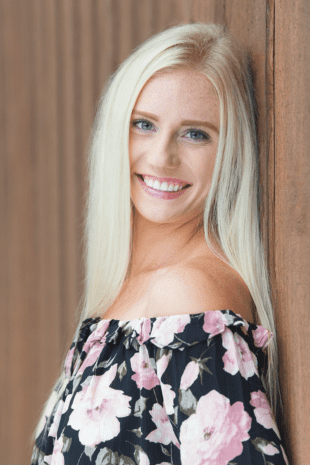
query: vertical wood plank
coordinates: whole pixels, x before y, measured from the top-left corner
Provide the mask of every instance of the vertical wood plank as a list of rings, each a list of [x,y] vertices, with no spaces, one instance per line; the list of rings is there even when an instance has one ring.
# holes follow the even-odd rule
[[[269,225],[274,215],[274,188],[272,167],[274,162],[272,122],[273,118],[272,94],[273,88],[273,47],[272,43],[273,39],[272,31],[268,33],[267,29],[273,31],[272,5],[268,8],[265,0],[259,0],[255,2],[248,0],[221,0],[217,2],[205,2],[201,0],[191,0],[191,20],[219,23],[225,25],[234,38],[248,50],[251,61],[251,67],[255,93],[255,98],[258,109],[257,120],[257,133],[260,150],[259,166],[260,174],[260,204],[262,223],[262,233],[266,251],[266,258],[269,265],[271,276],[275,276],[272,270],[273,262],[268,259],[268,252],[273,246],[273,236],[270,236]],[[271,5],[273,0],[269,0]]]
[[[61,339],[62,317],[60,310],[60,276],[59,272],[60,254],[59,222],[58,157],[58,118],[57,53],[55,37],[56,25],[55,4],[35,1],[25,7],[31,6],[31,22],[25,36],[30,38],[30,46],[34,59],[31,65],[32,81],[30,90],[32,98],[33,141],[31,145],[34,194],[31,201],[34,209],[33,236],[35,245],[29,265],[35,276],[35,281],[31,289],[34,294],[35,303],[27,315],[33,321],[27,336],[33,351],[32,356],[28,357],[29,371],[19,389],[25,391],[28,398],[27,402],[30,412],[28,417],[23,419],[22,426],[24,430],[26,450],[22,447],[10,449],[10,454],[17,454],[12,463],[24,463],[26,451],[30,461],[31,449],[29,442],[29,433],[34,426],[34,421],[41,410],[47,394],[55,380],[55,376],[59,373],[59,365],[62,356]],[[23,228],[23,219],[19,216],[19,227]],[[9,433],[15,438],[14,425]],[[29,382],[29,388],[24,387]]]
[[[261,192],[260,202],[263,238],[266,246],[269,266],[270,282],[272,297],[275,313],[275,320],[278,332],[278,343],[280,337],[276,310],[277,298],[275,267],[275,158],[276,156],[274,148],[274,119],[275,115],[274,106],[274,0],[267,0],[266,25],[266,64],[265,83],[266,87],[265,126],[265,161],[260,156],[260,188]],[[279,364],[282,364],[282,353],[279,351]],[[281,395],[284,382],[280,378]],[[279,423],[279,418],[280,410],[278,410],[277,423]],[[285,432],[282,432],[282,439],[285,440]],[[282,397],[278,402],[283,401]],[[285,410],[281,413],[285,415]]]
[[[94,4],[93,27],[94,41],[95,82],[95,86],[94,90],[95,94],[95,106],[97,103],[104,85],[106,84],[109,77],[113,70],[113,65],[114,61],[113,57],[115,52],[115,45],[113,41],[112,18],[112,5],[111,7],[112,0],[108,0],[104,2],[100,0],[96,0]]]
[[[7,130],[7,118],[6,116],[8,104],[7,100],[6,83],[7,75],[5,71],[9,69],[6,65],[6,57],[5,36],[6,32],[5,25],[7,13],[5,6],[0,1],[0,92],[2,99],[2,105],[0,105],[0,153],[3,154],[0,158],[0,215],[1,219],[0,224],[0,255],[2,259],[2,265],[0,268],[0,303],[2,311],[0,313],[0,348],[2,356],[2,361],[0,373],[0,394],[2,399],[8,397],[8,353],[9,347],[7,339],[7,335],[9,326],[8,298],[9,279],[8,272],[9,257],[8,248],[9,242],[8,219],[8,190],[7,181],[8,177],[7,158],[7,142],[6,138]],[[6,445],[8,442],[9,432],[5,422],[8,415],[8,402],[1,402],[0,405],[0,435],[0,450],[3,451],[3,460],[8,461],[8,454],[6,450]]]
[[[74,0],[57,1],[56,8],[56,31],[57,77],[58,94],[57,121],[58,145],[57,152],[59,160],[58,182],[59,198],[59,211],[60,261],[59,265],[60,289],[62,324],[60,332],[61,336],[61,347],[63,351],[73,335],[73,316],[78,302],[79,288],[79,269],[80,261],[77,253],[78,245],[78,225],[76,219],[81,215],[81,207],[77,201],[77,190],[78,183],[77,176],[78,164],[77,153],[79,149],[78,130],[76,124],[77,113],[75,92],[77,79],[74,63],[75,58],[74,13]]]
[[[40,226],[37,207],[37,185],[38,164],[35,140],[39,134],[35,131],[36,81],[32,32],[35,34],[33,3],[29,5],[25,2],[2,2],[3,42],[4,86],[5,90],[4,107],[6,125],[5,132],[5,214],[2,218],[7,233],[5,247],[6,305],[1,315],[1,326],[4,325],[6,350],[3,354],[4,367],[6,379],[4,396],[5,402],[1,417],[4,427],[4,433],[1,437],[1,459],[8,463],[23,463],[26,454],[30,452],[28,440],[29,429],[25,425],[29,424],[33,414],[32,406],[37,404],[40,397],[36,395],[48,386],[46,377],[55,375],[57,363],[57,345],[59,329],[53,325],[54,317],[48,321],[49,312],[48,305],[57,309],[57,293],[53,303],[53,295],[49,294],[49,280],[44,281],[46,270],[42,269],[43,274],[38,272],[39,262],[38,248],[40,245],[37,233]],[[53,273],[57,259],[57,223],[49,222],[49,215],[53,215],[54,198],[52,185],[49,205],[42,205],[42,215],[47,226],[47,236],[51,239],[48,243],[50,274],[57,288],[57,273]],[[42,338],[44,327],[50,322],[47,333],[54,340],[53,353],[48,344],[48,337]],[[45,308],[40,305],[40,293],[45,296]],[[48,150],[43,143],[41,155],[48,156]],[[45,178],[52,177],[50,171]],[[56,241],[56,249],[52,249]],[[50,362],[50,368],[45,364]]]
[[[93,51],[94,38],[92,27],[93,13],[94,3],[90,3],[79,0],[74,3],[75,31],[76,52],[75,59],[75,71],[76,79],[75,84],[76,120],[76,125],[79,130],[78,137],[77,167],[78,169],[78,185],[82,187],[79,197],[81,197],[85,184],[82,168],[86,160],[86,149],[90,134],[91,127],[95,113],[95,94],[94,90],[95,76],[95,67]]]
[[[129,0],[125,2],[122,0],[116,0],[112,3],[113,33],[113,37],[115,42],[114,55],[114,69],[116,69],[121,62],[130,54],[133,44],[133,27],[131,15],[132,8],[132,4],[133,0]]]
[[[1,254],[4,265],[1,271],[1,335],[1,351],[3,359],[0,388],[9,400],[1,405],[0,451],[4,463],[24,464],[30,461],[29,435],[57,373],[74,328],[74,318],[84,272],[81,261],[81,226],[86,182],[85,171],[86,148],[100,91],[109,76],[138,43],[155,33],[182,21],[213,21],[225,24],[233,35],[252,51],[252,63],[258,107],[258,135],[260,143],[260,178],[262,226],[263,237],[268,249],[269,269],[273,286],[280,359],[280,381],[287,418],[279,419],[284,443],[292,464],[305,465],[310,452],[306,434],[309,429],[309,403],[305,380],[309,379],[310,356],[306,352],[309,324],[309,274],[306,267],[309,254],[309,160],[307,156],[309,132],[306,126],[309,106],[309,27],[310,5],[307,0],[255,0],[95,0],[88,2],[77,0],[46,2],[35,0],[0,1],[0,90],[3,95],[3,104],[0,109],[0,150],[5,154],[0,161],[1,224],[0,228]]]
[[[181,22],[185,22],[189,21],[190,17],[190,4],[188,1],[172,0],[168,1],[164,0],[158,0],[156,3],[156,15],[153,16],[155,20],[153,24],[156,31],[159,31],[167,28],[176,25]]]
[[[290,448],[289,453],[292,463],[300,465],[308,465],[310,454],[309,432],[310,428],[310,400],[309,395],[310,365],[309,344],[310,312],[310,277],[309,272],[310,240],[309,236],[310,224],[309,202],[310,196],[310,168],[309,147],[310,143],[309,120],[310,96],[310,52],[309,48],[310,30],[310,3],[306,0],[297,0],[293,2],[286,0],[275,0],[275,143],[276,161],[275,172],[277,189],[275,198],[276,268],[278,295],[277,311],[281,337],[279,343],[283,356],[280,373],[285,382],[283,392],[284,401],[288,411],[286,426],[290,439]]]
[[[208,22],[223,23],[225,14],[225,0],[210,1],[200,0],[190,0],[189,5],[190,3],[190,16],[191,20],[195,21]]]
[[[132,30],[132,34],[133,44],[134,47],[139,44],[146,40],[153,33],[152,24],[152,0],[134,0],[132,5],[131,12],[131,21],[134,26]]]
[[[32,293],[31,289],[35,283],[29,261],[34,250],[33,231],[30,220],[32,213],[32,182],[30,143],[30,102],[29,87],[30,83],[29,66],[29,53],[28,44],[24,39],[28,26],[29,17],[24,6],[19,12],[18,5],[10,4],[2,5],[3,21],[3,54],[5,74],[3,81],[5,92],[3,104],[5,105],[5,147],[7,156],[5,162],[5,207],[4,226],[7,232],[6,236],[5,269],[7,286],[6,291],[6,304],[1,313],[1,323],[5,324],[5,350],[3,354],[1,369],[5,371],[6,381],[5,385],[6,391],[2,394],[3,412],[7,421],[2,427],[1,448],[5,459],[13,461],[19,456],[15,441],[22,444],[26,437],[20,419],[27,415],[27,392],[30,386],[26,373],[29,368],[28,362],[25,357],[29,343],[28,333],[32,323],[30,314]],[[22,230],[20,226],[20,218],[24,218]],[[29,354],[33,353],[29,346]],[[23,390],[18,386],[24,386]]]
[[[253,81],[258,112],[257,117],[257,133],[259,145],[259,159],[260,177],[259,181],[260,193],[260,204],[262,223],[262,231],[263,239],[266,249],[266,258],[268,263],[268,249],[274,245],[271,243],[269,247],[269,234],[268,225],[269,219],[274,216],[274,194],[273,185],[268,185],[269,171],[269,163],[273,161],[274,154],[270,152],[267,143],[268,122],[272,116],[273,108],[269,107],[269,115],[267,118],[267,95],[271,91],[273,84],[273,76],[267,74],[267,63],[269,63],[269,71],[273,60],[273,55],[267,55],[273,52],[270,46],[270,41],[271,37],[267,38],[267,27],[266,23],[267,7],[266,0],[259,0],[254,2],[247,0],[237,0],[233,2],[225,2],[225,14],[224,23],[235,39],[242,44],[248,49],[251,60],[251,67],[253,75]],[[267,80],[271,79],[271,87],[267,85]],[[273,135],[269,135],[269,142]],[[273,265],[269,263],[269,268]]]
[[[49,389],[58,370],[58,365],[60,357],[60,331],[61,323],[60,310],[59,265],[60,256],[59,231],[59,205],[60,201],[57,181],[59,169],[58,162],[58,122],[57,99],[58,95],[57,80],[57,62],[55,32],[55,5],[52,1],[47,3],[35,0],[36,66],[35,71],[36,93],[36,148],[35,152],[36,166],[36,186],[38,194],[36,199],[37,227],[38,273],[38,280],[39,286],[38,293],[39,303],[38,316],[40,323],[40,346],[42,351],[40,359],[40,371],[42,378],[42,388]]]
[[[275,318],[278,331],[279,353],[279,364],[283,367],[287,366],[285,356],[282,350],[281,341],[283,337],[282,327],[278,324],[280,319],[277,313],[277,297],[275,263],[275,244],[276,240],[275,229],[275,163],[274,136],[274,11],[274,0],[261,0],[254,2],[246,0],[240,0],[217,2],[216,6],[212,4],[207,4],[198,0],[193,0],[192,7],[193,18],[198,21],[201,16],[206,21],[214,21],[224,24],[237,41],[246,46],[250,53],[255,93],[255,98],[257,105],[257,132],[260,150],[259,163],[260,178],[259,182],[260,192],[260,204],[262,235],[265,246],[267,262],[271,279],[271,286],[273,301],[275,309]],[[281,433],[284,444],[289,452],[289,433],[286,427],[287,423],[287,418],[284,404]],[[281,394],[285,387],[288,374],[284,369],[280,382]],[[280,422],[280,410],[276,421]],[[281,184],[276,185],[281,189]]]

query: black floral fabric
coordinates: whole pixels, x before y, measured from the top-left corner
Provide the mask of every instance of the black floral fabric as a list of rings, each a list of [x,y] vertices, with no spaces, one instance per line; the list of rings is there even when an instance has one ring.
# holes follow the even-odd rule
[[[63,389],[63,393],[54,407],[52,400],[40,427],[33,450],[31,465],[141,464],[146,465],[288,465],[280,434],[269,404],[261,379],[266,360],[266,347],[273,336],[267,329],[248,322],[229,309],[203,312],[199,314],[186,314],[128,320],[88,318],[80,326],[77,339],[73,341],[64,363],[65,382],[55,390]]]

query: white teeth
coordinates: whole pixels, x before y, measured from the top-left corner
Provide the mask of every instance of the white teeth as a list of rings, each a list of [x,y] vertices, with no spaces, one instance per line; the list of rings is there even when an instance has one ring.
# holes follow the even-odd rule
[[[182,189],[182,186],[171,184],[170,183],[169,187],[167,182],[164,182],[160,184],[158,180],[153,181],[153,179],[145,177],[144,176],[144,181],[146,184],[148,186],[154,189],[159,190],[172,192],[170,191],[177,191]]]

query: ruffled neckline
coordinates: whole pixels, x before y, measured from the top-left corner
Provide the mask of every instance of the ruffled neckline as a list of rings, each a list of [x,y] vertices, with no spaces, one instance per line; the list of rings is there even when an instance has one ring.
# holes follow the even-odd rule
[[[85,342],[117,343],[120,337],[125,336],[127,340],[128,347],[135,339],[139,345],[144,344],[152,343],[159,347],[165,348],[180,349],[206,339],[209,339],[225,331],[225,327],[235,328],[239,328],[245,338],[250,338],[246,341],[258,349],[264,350],[275,335],[263,326],[250,323],[229,309],[221,310],[207,311],[197,314],[186,313],[186,314],[164,316],[148,318],[142,317],[131,320],[107,319],[96,317],[88,318],[83,321],[80,326],[80,337]],[[182,338],[178,338],[178,333],[181,333]]]
[[[117,344],[126,349],[132,348],[138,352],[142,344],[150,344],[163,349],[183,350],[188,347],[204,341],[209,345],[213,337],[225,332],[226,328],[230,329],[237,344],[240,336],[247,343],[249,348],[257,357],[260,371],[264,363],[266,348],[274,334],[262,326],[250,323],[229,309],[221,310],[207,311],[197,314],[191,313],[148,318],[144,317],[131,320],[105,319],[98,317],[92,317],[84,319],[78,329],[77,334],[67,355],[64,366],[66,378],[74,377],[81,364],[91,350],[95,350],[99,354],[107,344]],[[95,345],[99,347],[93,349]]]

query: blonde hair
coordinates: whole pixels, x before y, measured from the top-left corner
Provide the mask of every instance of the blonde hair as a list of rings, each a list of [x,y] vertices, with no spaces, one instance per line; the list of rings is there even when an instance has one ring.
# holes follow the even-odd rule
[[[130,117],[137,98],[143,86],[156,73],[182,68],[199,71],[205,75],[215,87],[220,101],[220,133],[217,156],[209,192],[204,207],[202,224],[208,246],[222,259],[213,248],[209,237],[210,233],[214,235],[221,249],[229,260],[228,265],[238,272],[248,286],[257,310],[258,322],[274,334],[267,347],[268,367],[262,381],[275,418],[278,395],[279,396],[277,339],[265,252],[261,239],[258,197],[258,154],[253,106],[252,88],[246,51],[239,47],[221,25],[197,23],[176,25],[153,36],[135,49],[110,78],[100,99],[88,150],[88,185],[84,240],[85,284],[76,317],[75,342],[78,336],[78,328],[86,318],[102,316],[115,300],[130,272],[132,252],[134,206],[130,197],[130,167],[128,150]],[[62,365],[60,374],[45,405],[31,440],[39,436],[44,424],[46,429],[51,414],[64,391],[67,382]]]

